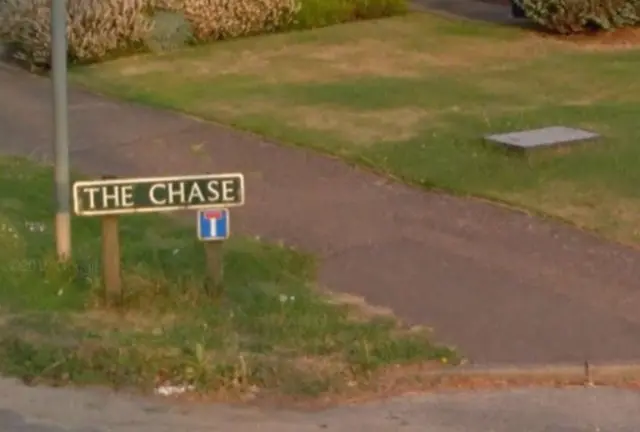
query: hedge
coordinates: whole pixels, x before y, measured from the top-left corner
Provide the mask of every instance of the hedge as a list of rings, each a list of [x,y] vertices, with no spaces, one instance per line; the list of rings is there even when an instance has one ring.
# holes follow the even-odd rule
[[[299,29],[304,29],[322,27],[350,21],[380,18],[402,14],[408,10],[407,0],[302,0],[300,9],[292,26]]]
[[[590,31],[607,30],[626,27],[640,26],[640,0],[514,0],[524,11],[526,16],[550,31],[562,34],[582,33]]]
[[[320,27],[354,20],[377,18],[398,14],[407,10],[407,0],[67,0],[68,23],[67,28],[69,62],[74,63],[91,63],[132,51],[165,50],[191,43],[202,43],[211,41],[293,29]],[[50,63],[50,0],[1,0],[4,4],[0,11],[0,39],[11,46],[14,56],[31,67],[48,68]]]
[[[68,18],[67,33],[69,58],[74,59],[97,59],[116,51],[128,49],[141,43],[152,27],[152,19],[146,14],[147,8],[146,0],[69,0],[67,4]],[[49,64],[50,50],[50,0],[8,0],[0,14],[0,38],[11,45],[17,58],[33,66],[44,66]]]

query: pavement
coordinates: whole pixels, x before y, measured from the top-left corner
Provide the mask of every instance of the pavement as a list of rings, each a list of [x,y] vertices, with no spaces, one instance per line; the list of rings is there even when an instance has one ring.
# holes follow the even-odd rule
[[[433,326],[437,340],[455,346],[475,364],[546,364],[578,362],[628,362],[640,359],[640,251],[605,241],[567,225],[541,219],[484,202],[420,190],[351,167],[340,161],[304,150],[280,146],[257,137],[182,115],[119,102],[74,89],[70,90],[71,165],[91,175],[146,176],[226,172],[245,172],[247,188],[247,206],[234,211],[234,232],[276,240],[313,253],[320,259],[319,284],[332,290],[364,297],[370,304],[388,307],[408,323]],[[3,65],[0,69],[0,151],[51,161],[51,88],[48,80]]]
[[[640,392],[607,388],[533,389],[482,391],[472,393],[452,392],[399,398],[356,406],[349,406],[314,412],[264,410],[256,407],[236,407],[221,405],[178,404],[156,399],[143,398],[97,390],[29,388],[10,380],[0,380],[0,423],[2,432],[245,432],[389,432],[393,431],[412,432],[634,432],[640,431]]]

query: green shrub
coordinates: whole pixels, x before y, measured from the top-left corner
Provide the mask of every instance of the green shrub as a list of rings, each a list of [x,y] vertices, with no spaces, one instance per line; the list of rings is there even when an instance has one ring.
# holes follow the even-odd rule
[[[349,21],[354,19],[353,12],[353,6],[354,0],[301,0],[300,9],[295,19],[295,28],[304,29],[323,27]]]
[[[373,19],[397,15],[404,13],[408,10],[407,0],[300,0],[300,9],[296,17],[295,28],[304,29],[323,27],[356,20]]]
[[[73,63],[84,63],[98,61],[117,53],[143,49],[162,50],[179,46],[192,39],[201,42],[273,31],[290,26],[300,8],[296,0],[82,0],[67,0],[67,28],[69,61]],[[9,43],[12,47],[16,58],[32,66],[47,69],[50,65],[50,0],[1,0],[8,2],[0,10],[0,39]]]
[[[618,28],[636,26],[640,24],[640,0],[514,0],[525,12],[527,17],[553,32],[564,34],[579,33],[597,30],[609,30]]]
[[[354,0],[355,6],[355,19],[374,19],[393,16],[403,14],[408,11],[408,2],[405,0]]]
[[[99,60],[114,52],[127,50],[140,45],[154,23],[146,13],[149,3],[145,0],[67,0],[67,25],[68,53],[70,61],[83,62]],[[10,43],[17,58],[33,66],[47,68],[50,64],[51,38],[50,33],[50,0],[9,0],[0,12],[0,38]]]
[[[163,51],[183,46],[189,42],[205,42],[271,32],[294,28],[316,28],[354,20],[378,18],[399,14],[407,11],[407,0],[67,0],[67,29],[69,62],[74,63],[86,63],[100,61],[118,54],[140,50]],[[50,64],[50,0],[0,0],[0,39],[8,42],[15,57],[33,67],[48,68]]]
[[[201,42],[214,40],[231,38],[275,31],[290,26],[298,12],[299,4],[296,0],[183,0],[177,6],[191,23],[196,40]]]

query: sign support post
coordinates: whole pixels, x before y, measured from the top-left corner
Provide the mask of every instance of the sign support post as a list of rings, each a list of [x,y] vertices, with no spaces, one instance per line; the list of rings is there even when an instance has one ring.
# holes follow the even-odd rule
[[[205,210],[199,210],[197,213],[197,231],[199,240],[203,241],[204,245],[206,264],[206,272],[205,289],[209,295],[215,300],[219,300],[224,291],[224,271],[223,242],[230,236],[230,213],[228,208],[212,208]]]
[[[210,297],[216,300],[220,299],[224,291],[223,281],[224,271],[223,259],[222,242],[204,242],[207,276],[206,274],[205,288]]]
[[[102,217],[102,273],[105,302],[108,305],[121,305],[123,296],[121,276],[121,261],[119,235],[118,216],[112,215],[107,215]]]
[[[105,305],[121,305],[123,297],[121,275],[121,255],[119,233],[119,223],[117,215],[106,215],[102,216],[102,227],[101,246],[102,276]],[[115,178],[112,176],[104,176],[105,180]]]
[[[69,191],[70,187],[69,172],[69,149],[67,80],[66,4],[65,0],[52,0],[51,11],[51,50],[53,101],[54,145],[56,208],[55,228],[57,256],[60,261],[67,261],[71,255],[71,225],[69,206],[70,202]]]

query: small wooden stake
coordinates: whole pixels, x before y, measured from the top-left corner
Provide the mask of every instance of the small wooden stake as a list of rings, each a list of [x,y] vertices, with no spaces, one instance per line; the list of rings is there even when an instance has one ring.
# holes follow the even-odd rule
[[[117,216],[110,215],[102,217],[102,274],[104,289],[105,299],[106,305],[117,305],[121,303],[122,299],[122,288],[121,281],[119,231]]]
[[[121,304],[123,297],[121,277],[121,257],[119,237],[119,225],[118,216],[114,215],[107,215],[102,217],[102,278],[105,302],[107,306],[113,305],[117,306]],[[110,179],[115,178],[112,176],[104,176],[103,179]]]
[[[224,290],[223,283],[223,241],[206,241],[204,243],[207,272],[207,277],[205,283],[205,288],[210,296],[215,300],[219,300],[222,295]]]

